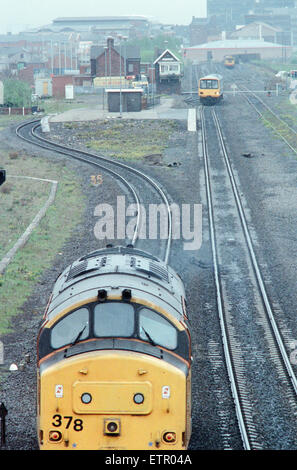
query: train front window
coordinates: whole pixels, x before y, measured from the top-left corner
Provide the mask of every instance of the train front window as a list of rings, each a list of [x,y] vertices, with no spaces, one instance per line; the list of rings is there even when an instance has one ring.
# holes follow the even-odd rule
[[[203,89],[218,89],[218,80],[214,79],[200,80],[200,88]]]
[[[94,334],[98,337],[131,337],[134,332],[134,307],[130,304],[118,302],[104,302],[104,303],[96,305],[94,311]]]
[[[140,338],[144,340],[164,347],[168,349],[172,350],[176,349],[177,345],[177,331],[173,325],[166,319],[162,317],[155,312],[146,308],[142,308],[139,312],[139,329],[138,333]]]
[[[59,348],[77,341],[78,336],[79,340],[83,340],[89,336],[89,312],[87,308],[82,308],[62,318],[52,329],[51,332],[51,347],[55,349]]]

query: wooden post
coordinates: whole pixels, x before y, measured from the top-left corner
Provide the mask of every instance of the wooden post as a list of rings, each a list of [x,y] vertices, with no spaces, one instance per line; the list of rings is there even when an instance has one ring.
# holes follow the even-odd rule
[[[0,411],[1,429],[1,447],[5,445],[6,441],[6,433],[5,418],[8,412],[4,404],[5,403],[1,403],[0,407]]]

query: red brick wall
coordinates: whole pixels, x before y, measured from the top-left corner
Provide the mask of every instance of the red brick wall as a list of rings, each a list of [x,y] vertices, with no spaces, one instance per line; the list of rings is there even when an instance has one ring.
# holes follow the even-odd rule
[[[124,60],[115,50],[111,48],[109,54],[109,50],[106,51],[106,57],[104,53],[99,56],[96,61],[96,76],[103,77],[105,76],[105,66],[106,68],[106,76],[120,76],[120,64],[121,62],[122,76],[124,75]]]
[[[140,60],[136,60],[128,59],[127,61],[127,65],[126,74],[129,75],[139,75],[140,73]],[[129,71],[129,64],[132,64],[133,66],[133,72],[131,71]]]
[[[73,84],[73,76],[71,75],[64,75],[62,76],[54,76],[52,77],[53,97],[60,98],[65,98],[65,85],[72,84]]]
[[[28,83],[31,85],[34,85],[34,70],[38,69],[41,70],[46,70],[45,66],[46,65],[42,63],[40,64],[28,64],[25,68],[18,71],[18,77],[19,79]]]
[[[30,85],[34,85],[34,66],[31,64],[26,67],[26,68],[19,70],[18,74],[18,78],[22,81],[24,81],[30,84]]]

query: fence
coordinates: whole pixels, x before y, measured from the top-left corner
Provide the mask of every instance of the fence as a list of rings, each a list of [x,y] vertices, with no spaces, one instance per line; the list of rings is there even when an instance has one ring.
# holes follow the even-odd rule
[[[0,115],[27,115],[32,113],[32,108],[30,107],[19,107],[21,108],[13,107],[0,107]]]
[[[91,86],[74,86],[74,90],[75,94],[79,95],[80,94],[103,94],[104,92],[104,88]]]

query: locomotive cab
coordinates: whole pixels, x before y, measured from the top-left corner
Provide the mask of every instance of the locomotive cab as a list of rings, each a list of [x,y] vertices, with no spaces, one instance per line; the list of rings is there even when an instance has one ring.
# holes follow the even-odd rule
[[[215,104],[220,102],[223,98],[223,77],[217,74],[214,74],[203,77],[199,79],[199,87],[198,92],[201,104]]]
[[[78,262],[61,274],[56,284],[41,327],[38,340],[38,379],[39,383],[38,414],[39,445],[41,449],[187,449],[191,431],[191,343],[182,282],[173,270],[167,268],[156,258],[121,248],[117,251],[103,251]]]

